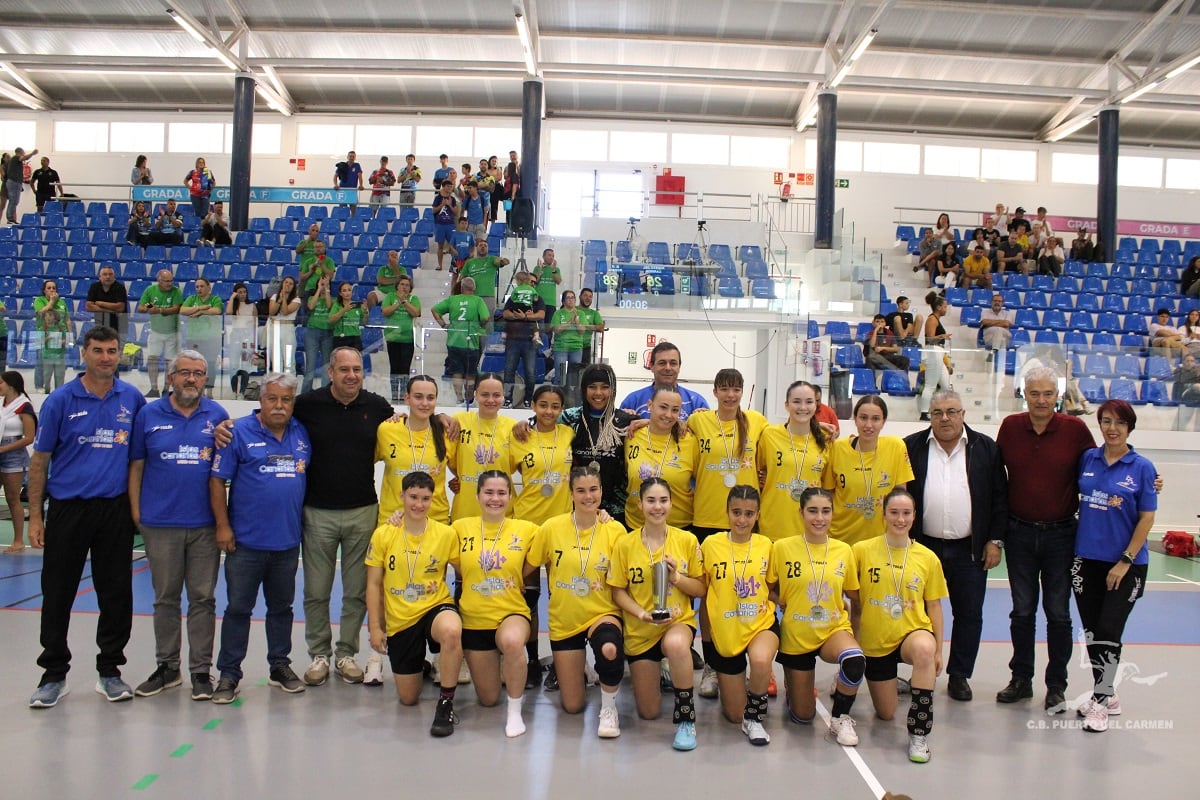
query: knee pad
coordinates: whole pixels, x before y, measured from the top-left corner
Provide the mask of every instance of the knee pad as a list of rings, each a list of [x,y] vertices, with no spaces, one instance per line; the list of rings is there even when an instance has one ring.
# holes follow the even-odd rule
[[[855,687],[860,685],[864,676],[866,663],[865,656],[860,648],[849,648],[841,652],[838,657],[839,667],[838,679],[846,686]]]
[[[526,586],[523,593],[525,601],[532,614],[537,614],[538,604],[540,596],[540,586],[536,587],[530,587]]]
[[[619,627],[611,623],[606,622],[599,625],[588,640],[594,655],[596,671],[602,684],[608,686],[614,686],[620,683],[624,673],[623,635]],[[603,655],[603,646],[610,643],[615,647],[616,653],[615,658],[609,659]]]

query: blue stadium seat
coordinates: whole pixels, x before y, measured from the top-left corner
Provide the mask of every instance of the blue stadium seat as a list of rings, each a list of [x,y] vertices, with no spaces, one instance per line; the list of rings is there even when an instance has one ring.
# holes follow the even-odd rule
[[[406,249],[413,250],[420,252],[427,252],[429,249],[430,236],[422,234],[415,233],[408,237],[406,245]],[[492,252],[499,252],[497,250]]]
[[[1031,285],[1032,289],[1042,292],[1052,292],[1055,287],[1055,280],[1052,276],[1044,275],[1035,275],[1031,277]]]
[[[754,298],[761,299],[776,299],[776,293],[775,282],[767,278],[756,278],[751,280],[751,293]]]
[[[1059,332],[1048,329],[1042,329],[1034,332],[1034,336],[1033,343],[1041,345],[1059,346],[1062,342]]]
[[[1068,323],[1065,313],[1057,309],[1049,309],[1044,313],[1042,323],[1044,327],[1057,331],[1063,331],[1067,330],[1071,327]],[[1087,315],[1089,318],[1090,325],[1090,315]]]
[[[1005,273],[1008,277],[1006,286],[1010,289],[1024,292],[1031,288],[1031,282],[1029,276],[1021,273]]]
[[[18,258],[23,260],[28,259],[39,259],[43,257],[44,251],[42,244],[39,242],[24,242],[19,245]]]
[[[1071,259],[1067,259],[1064,264],[1064,276],[1068,276],[1076,278],[1083,278],[1086,274],[1086,268],[1081,261]]]
[[[887,370],[883,372],[881,383],[881,388],[884,393],[890,396],[909,397],[914,396],[916,393],[909,383],[907,372],[900,370]]]
[[[1087,354],[1083,364],[1083,368],[1080,374],[1098,378],[1111,378],[1116,376],[1109,358],[1106,354],[1095,352]]]
[[[1095,404],[1103,403],[1107,398],[1103,381],[1097,378],[1083,377],[1078,380],[1078,388],[1088,402]]]
[[[1120,349],[1116,341],[1114,334],[1107,332],[1097,332],[1092,335],[1091,344],[1092,349],[1097,352],[1109,354],[1119,353]]]
[[[43,275],[45,271],[45,263],[38,259],[28,259],[17,262],[19,263],[17,274],[26,277],[39,277]]]
[[[243,230],[235,232],[233,244],[240,248],[255,246],[257,245],[257,234],[251,230]]]
[[[738,247],[737,255],[738,259],[744,262],[749,261],[764,261],[761,247],[757,245],[742,245]]]
[[[769,269],[766,263],[762,261],[745,261],[745,274],[747,278],[751,280],[770,278]]]
[[[834,320],[829,320],[825,326],[825,334],[830,336],[832,344],[848,344],[853,342],[851,331],[848,323],[844,321]]]
[[[1176,401],[1172,400],[1166,383],[1158,380],[1147,380],[1142,382],[1141,387],[1141,399],[1143,403],[1147,403],[1157,406],[1167,407],[1179,405]]]
[[[984,288],[973,288],[969,290],[969,305],[981,308],[989,307],[994,292],[990,289]]]
[[[979,327],[981,322],[982,308],[971,306],[962,309],[960,313],[960,324],[972,327]]]
[[[221,281],[225,280],[226,269],[225,265],[215,262],[207,262],[202,265],[200,269],[200,275],[211,282]]]
[[[240,262],[229,265],[227,272],[226,279],[229,282],[246,282],[251,280],[252,274],[250,264]]]
[[[176,265],[174,273],[177,282],[195,281],[199,276],[199,270],[195,263],[191,262],[181,262]]]
[[[630,242],[626,240],[619,240],[615,243],[614,252],[615,261],[621,263],[630,263],[633,259],[632,250],[632,246]]]
[[[421,257],[420,251],[409,249],[400,250],[399,257],[399,264],[411,272],[411,271],[420,267]]]
[[[1108,388],[1108,395],[1110,399],[1122,400],[1136,404],[1141,404],[1145,401],[1138,400],[1137,385],[1133,380],[1123,378],[1116,378],[1111,381]]]
[[[421,211],[417,208],[413,206],[403,206],[399,211],[398,220],[414,224],[421,218]]]
[[[665,265],[671,263],[670,247],[666,242],[658,241],[648,242],[645,255],[647,262],[652,264]]]
[[[851,390],[854,395],[861,395],[878,394],[879,392],[875,382],[874,370],[865,368],[854,368],[850,370],[851,376]]]
[[[1020,328],[1035,329],[1039,328],[1041,324],[1038,317],[1037,311],[1031,308],[1018,308],[1015,314],[1014,323],[1016,327]]]
[[[283,247],[272,248],[268,256],[267,262],[271,264],[287,264],[292,262],[292,250]]]
[[[715,259],[722,258],[732,260],[732,253],[728,244],[710,244],[708,250],[708,254],[711,259]]]
[[[1098,314],[1094,330],[1098,330],[1113,333],[1118,333],[1124,331],[1124,326],[1120,318],[1116,313],[1109,311],[1103,311]]]
[[[1171,361],[1166,357],[1162,356],[1150,355],[1147,360],[1146,375],[1148,379],[1155,380],[1168,380],[1172,378],[1173,374]]]
[[[1120,294],[1107,293],[1103,296],[1101,304],[1101,310],[1111,312],[1124,314],[1126,310],[1126,297]]]
[[[744,297],[743,287],[740,278],[720,276],[718,279],[718,293],[721,297],[732,298],[740,298]]]
[[[416,222],[414,229],[414,233],[422,235],[433,235],[435,230],[435,225],[432,219],[428,218],[422,218]]]
[[[1100,300],[1099,295],[1091,294],[1081,294],[1076,297],[1076,310],[1095,313],[1100,311]]]
[[[370,263],[370,251],[357,248],[349,251],[343,265],[351,267],[360,268],[366,266]]]
[[[1070,352],[1078,352],[1086,350],[1088,347],[1087,337],[1085,333],[1081,331],[1070,330],[1065,332],[1064,331],[1062,345]]]
[[[1116,357],[1113,369],[1115,376],[1122,378],[1127,378],[1137,380],[1143,377],[1142,361],[1138,356],[1130,353],[1121,353]]]
[[[1049,303],[1045,292],[1038,290],[1033,290],[1024,292],[1023,303],[1026,308],[1044,310],[1049,308]]]
[[[51,260],[48,263],[44,274],[46,278],[54,278],[58,279],[67,277],[69,273],[69,268],[68,263],[64,257],[59,259]],[[60,294],[64,293],[60,288]]]
[[[945,298],[950,305],[956,307],[961,307],[967,305],[969,301],[969,293],[965,288],[955,287],[945,290]]]
[[[1056,291],[1050,295],[1049,302],[1050,307],[1055,309],[1067,311],[1075,309],[1074,296],[1064,291]]]

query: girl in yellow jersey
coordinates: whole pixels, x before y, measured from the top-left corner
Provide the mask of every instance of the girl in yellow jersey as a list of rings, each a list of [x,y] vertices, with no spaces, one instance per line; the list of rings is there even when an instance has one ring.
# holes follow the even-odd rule
[[[821,485],[828,463],[830,440],[829,434],[816,418],[818,404],[815,387],[806,381],[796,381],[789,386],[785,395],[786,424],[768,426],[762,433],[758,442],[757,455],[760,474],[764,475],[760,531],[773,541],[800,534],[799,499],[806,487]]]
[[[640,516],[645,519],[645,524],[620,540],[614,552],[608,579],[615,601],[622,611],[625,625],[625,646],[639,717],[655,720],[661,713],[660,662],[666,657],[675,696],[673,719],[676,729],[673,746],[677,750],[693,750],[696,744],[691,647],[695,634],[695,616],[691,598],[702,597],[705,592],[703,564],[699,546],[694,534],[668,525],[673,490],[663,477],[649,477],[638,486]],[[665,603],[659,608],[655,600],[654,574],[657,563],[666,564],[668,589]]]
[[[775,567],[779,575],[778,596],[783,611],[782,640],[777,660],[784,668],[790,719],[797,724],[810,724],[815,716],[814,673],[817,659],[840,666],[833,697],[830,729],[840,745],[857,746],[858,738],[850,711],[863,678],[866,660],[853,635],[850,613],[844,601],[844,594],[858,590],[858,574],[850,546],[828,537],[834,510],[831,492],[818,487],[808,487],[800,496],[804,535],[778,540],[774,545]]]
[[[586,703],[585,644],[591,644],[600,681],[601,697],[598,732],[599,738],[615,738],[621,733],[615,699],[624,670],[624,642],[619,609],[613,599],[608,580],[614,549],[628,533],[619,522],[601,523],[599,517],[602,495],[600,474],[587,467],[575,467],[570,474],[570,486],[574,509],[571,513],[553,517],[541,526],[527,558],[528,564],[536,569],[544,564],[548,572],[550,642],[563,710],[570,714],[582,711]]]
[[[759,492],[750,485],[736,485],[728,493],[727,507],[728,531],[709,536],[702,546],[702,551],[707,589],[704,602],[712,641],[704,641],[705,662],[717,672],[723,712],[729,721],[739,723],[752,745],[761,746],[769,744],[770,739],[763,725],[767,713],[768,685],[772,672],[772,663],[779,648],[779,630],[770,594],[777,580],[770,539],[753,531],[759,510]]]
[[[454,459],[449,465],[453,475],[449,485],[454,494],[451,510],[451,521],[479,515],[480,510],[476,497],[477,476],[487,469],[504,469],[507,464],[507,454],[514,421],[511,417],[500,415],[504,394],[502,377],[496,373],[482,373],[477,380],[475,391],[476,411],[458,412],[454,418],[459,423],[460,433]]]
[[[497,469],[480,473],[476,488],[482,516],[462,519],[452,524],[458,538],[458,548],[451,562],[462,578],[463,588],[459,605],[463,621],[463,649],[480,703],[489,707],[498,704],[502,679],[507,692],[506,737],[517,737],[526,731],[521,715],[527,670],[523,649],[530,633],[530,612],[523,595],[526,561],[537,527],[533,522],[506,517],[511,499],[511,482],[507,474]]]
[[[442,421],[436,414],[438,387],[437,380],[428,375],[417,375],[409,380],[405,401],[410,411],[406,420],[382,423],[377,430],[376,459],[384,461],[384,471],[379,508],[378,521],[382,525],[401,505],[401,484],[404,476],[413,471],[427,472],[433,479],[435,486],[429,518],[444,524],[449,520],[449,505],[446,492],[447,464],[455,458],[455,444],[446,435]]]
[[[878,395],[868,395],[859,399],[854,407],[854,421],[859,435],[837,440],[831,449],[823,487],[834,491],[834,513],[831,533],[833,537],[850,545],[882,534],[885,528],[882,512],[882,499],[894,488],[904,488],[914,477],[903,440],[897,437],[879,435],[887,420],[887,405]]]
[[[440,652],[442,671],[440,693],[430,734],[441,738],[452,734],[455,718],[453,706],[459,664],[462,658],[462,623],[447,586],[446,569],[459,544],[453,528],[427,518],[434,491],[434,480],[426,473],[417,471],[406,474],[401,482],[403,507],[374,531],[365,560],[367,571],[366,599],[370,644],[375,651],[389,657],[399,699],[405,705],[416,705],[422,688],[424,656],[427,643],[432,652]]]
[[[897,665],[902,662],[912,665],[910,710],[908,714],[909,760],[923,764],[931,758],[927,740],[933,720],[933,688],[942,668],[943,618],[941,599],[949,596],[940,561],[933,552],[908,537],[916,509],[912,496],[903,489],[894,489],[884,498],[882,506],[886,526],[885,535],[859,542],[852,547],[859,578],[859,592],[846,592],[852,601],[858,638],[866,658],[865,677],[878,718],[890,721],[897,706]]]
[[[625,511],[626,525],[633,530],[644,523],[637,491],[642,482],[651,477],[662,477],[669,488],[672,501],[667,524],[681,528],[688,528],[693,522],[694,483],[693,478],[697,455],[697,439],[688,433],[679,420],[682,403],[681,395],[676,390],[660,388],[652,396],[649,406],[649,424],[628,437],[625,445],[628,494]]]
[[[520,473],[522,485],[513,509],[513,516],[539,524],[553,517],[571,511],[571,497],[568,479],[572,462],[572,445],[574,433],[568,426],[557,424],[565,399],[565,393],[560,387],[544,384],[534,392],[531,405],[535,416],[535,425],[525,441],[512,440],[509,447],[510,474]]]

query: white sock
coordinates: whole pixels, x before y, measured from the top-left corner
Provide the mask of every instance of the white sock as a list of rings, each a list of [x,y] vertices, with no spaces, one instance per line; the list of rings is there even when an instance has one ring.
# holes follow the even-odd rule
[[[611,709],[615,710],[616,705],[617,691],[615,690],[611,692],[611,693],[602,688],[601,695],[602,709]]]
[[[511,697],[507,698],[507,717],[505,729],[505,733],[507,737],[512,738],[523,735],[526,731],[526,727],[522,717],[523,696],[515,698]]]

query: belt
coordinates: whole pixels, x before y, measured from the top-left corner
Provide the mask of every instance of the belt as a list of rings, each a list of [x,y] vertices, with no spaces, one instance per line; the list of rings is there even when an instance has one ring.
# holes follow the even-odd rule
[[[1045,530],[1066,527],[1076,524],[1077,518],[1073,517],[1052,521],[1041,522],[1039,521],[1028,521],[1012,515],[1009,516],[1011,520],[1021,525],[1041,530]]]
[[[937,537],[925,534],[918,534],[917,540],[924,540],[945,546],[962,544],[969,545],[972,543],[972,537],[970,536],[959,538],[947,538]]]

